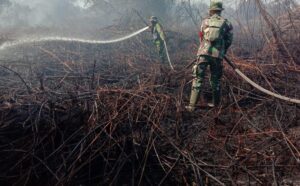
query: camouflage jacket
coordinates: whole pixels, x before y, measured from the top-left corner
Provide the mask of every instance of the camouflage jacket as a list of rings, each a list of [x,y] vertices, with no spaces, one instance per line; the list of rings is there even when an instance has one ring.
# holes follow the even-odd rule
[[[232,43],[233,37],[233,31],[232,33],[233,28],[231,24],[228,20],[223,18],[219,15],[215,14],[215,15],[209,17],[204,20],[201,26],[200,33],[201,37],[200,39],[201,41],[197,56],[209,56],[222,59],[226,53],[228,49]],[[211,28],[214,28],[215,22],[223,24],[222,25],[219,30],[220,30],[220,36],[217,40],[212,42],[207,39],[209,36]]]
[[[165,34],[163,30],[163,27],[158,23],[155,24],[155,25],[151,27],[151,31],[153,36],[153,40],[156,41],[165,40]]]

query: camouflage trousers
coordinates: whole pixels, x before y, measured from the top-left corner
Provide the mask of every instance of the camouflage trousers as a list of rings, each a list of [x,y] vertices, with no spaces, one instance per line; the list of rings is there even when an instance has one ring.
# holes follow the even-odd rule
[[[156,41],[154,41],[154,43],[156,47],[156,49],[159,55],[160,59],[162,63],[165,63],[166,55],[165,50],[164,41],[158,40]]]
[[[198,93],[201,91],[205,77],[206,71],[208,66],[209,66],[211,74],[210,81],[211,86],[212,88],[213,102],[216,106],[220,103],[221,85],[220,84],[223,72],[223,68],[222,61],[221,59],[208,56],[199,56],[198,61],[198,63],[193,66],[193,74],[194,80],[193,78],[192,88],[191,103],[189,104],[193,104],[192,102],[197,102],[198,97]],[[193,95],[194,97],[193,99],[192,97]]]

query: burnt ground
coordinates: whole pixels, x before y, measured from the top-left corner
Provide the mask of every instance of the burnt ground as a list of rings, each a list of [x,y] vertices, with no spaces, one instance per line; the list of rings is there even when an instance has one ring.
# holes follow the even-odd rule
[[[222,104],[219,108],[210,109],[204,106],[211,98],[209,83],[206,83],[202,98],[195,113],[187,113],[183,108],[188,102],[191,83],[191,67],[185,68],[193,60],[197,45],[196,40],[172,33],[169,41],[171,56],[175,65],[175,71],[171,71],[168,65],[160,65],[150,39],[146,40],[141,36],[127,42],[104,46],[73,43],[55,42],[18,47],[2,53],[0,80],[0,181],[1,185],[226,185],[299,185],[300,139],[299,105],[276,100],[259,92],[243,81],[224,63],[225,73],[223,80]],[[277,58],[275,63],[270,63],[261,53],[259,59],[234,55],[234,50],[230,56],[247,75],[264,87],[290,97],[299,97],[299,67],[284,63],[281,58]]]

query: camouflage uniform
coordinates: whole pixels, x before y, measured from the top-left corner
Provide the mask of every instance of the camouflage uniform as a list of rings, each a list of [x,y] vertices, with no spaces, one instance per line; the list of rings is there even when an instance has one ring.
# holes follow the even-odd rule
[[[223,18],[218,14],[214,14],[204,20],[201,26],[200,34],[200,38],[201,42],[197,55],[197,63],[193,67],[193,79],[190,103],[188,107],[189,111],[193,111],[196,103],[198,99],[199,95],[198,95],[201,90],[205,76],[205,73],[208,66],[210,67],[211,75],[210,81],[212,89],[213,99],[213,104],[212,106],[220,104],[220,96],[221,88],[220,83],[223,72],[222,60],[231,44],[233,39],[232,27],[231,23],[227,20]],[[208,40],[211,29],[218,27],[218,22],[219,24],[220,38],[213,42]]]
[[[166,56],[164,43],[165,39],[165,34],[162,27],[160,23],[157,22],[157,18],[154,17],[154,22],[152,22],[151,30],[153,37],[153,41],[155,45],[160,58],[162,63],[166,62],[165,61]],[[153,20],[153,18],[150,19]]]

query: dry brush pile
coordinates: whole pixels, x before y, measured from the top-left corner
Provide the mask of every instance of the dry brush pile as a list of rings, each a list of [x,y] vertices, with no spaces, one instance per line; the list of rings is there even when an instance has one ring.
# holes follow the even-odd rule
[[[268,185],[299,184],[300,141],[299,114],[299,106],[274,99],[259,92],[244,82],[226,64],[223,91],[223,107],[213,109],[203,108],[192,114],[186,112],[183,107],[187,102],[190,89],[190,68],[185,68],[196,47],[188,39],[183,46],[171,47],[176,68],[174,72],[167,67],[159,65],[157,61],[153,61],[153,48],[140,38],[129,43],[104,46],[95,46],[73,43],[69,44],[58,42],[30,47],[24,47],[13,54],[25,57],[2,61],[0,73],[0,164],[0,183],[12,185],[172,185],[229,185],[264,184]],[[269,89],[291,97],[299,97],[299,67],[283,63],[268,63],[253,59],[242,60],[235,56],[231,56],[242,70],[258,83]],[[210,99],[209,85],[205,85],[204,98]]]

